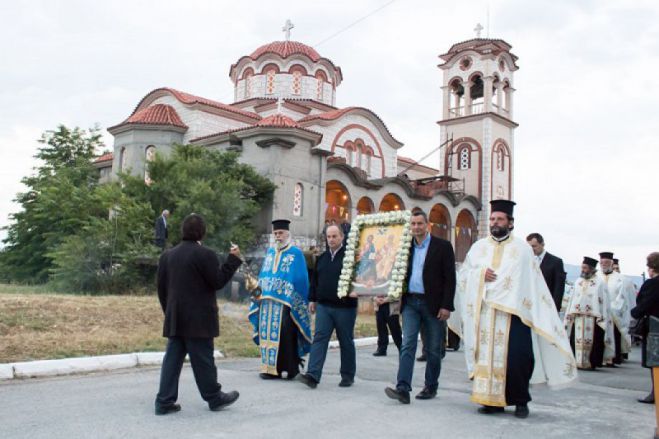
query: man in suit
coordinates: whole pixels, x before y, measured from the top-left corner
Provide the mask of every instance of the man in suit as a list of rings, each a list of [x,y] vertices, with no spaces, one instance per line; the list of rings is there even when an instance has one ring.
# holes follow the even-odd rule
[[[192,369],[200,394],[214,412],[237,401],[239,394],[235,390],[227,393],[221,391],[221,386],[217,381],[217,371],[213,356],[214,349],[213,338],[219,336],[218,306],[216,300],[216,291],[222,288],[232,277],[241,264],[240,252],[237,246],[232,247],[226,263],[220,267],[218,259],[214,251],[200,244],[207,230],[202,216],[191,214],[184,219],[182,226],[182,243],[162,254],[159,261],[157,280],[158,297],[165,317],[163,331],[163,336],[169,338],[161,369],[160,386],[155,402],[155,415],[163,415],[179,411],[181,407],[176,402],[178,395],[178,383],[185,356],[189,354]]]
[[[409,404],[411,387],[417,342],[421,325],[425,327],[427,342],[427,358],[424,387],[415,397],[421,400],[431,399],[436,396],[441,366],[442,345],[445,341],[446,322],[454,308],[453,303],[456,285],[455,260],[453,249],[450,242],[430,235],[427,230],[428,220],[424,211],[417,210],[412,213],[411,222],[411,231],[414,238],[411,247],[410,258],[406,280],[408,287],[402,297],[401,308],[403,323],[403,341],[399,361],[396,388],[386,387],[385,392],[387,396],[404,404]]]
[[[162,211],[162,215],[158,217],[155,222],[155,245],[161,248],[161,250],[164,250],[166,245],[166,240],[168,236],[167,220],[170,214],[170,212],[166,209]]]
[[[566,273],[564,267],[562,259],[555,256],[549,253],[545,250],[545,243],[543,237],[538,233],[531,233],[526,238],[527,242],[531,247],[535,256],[539,263],[545,281],[556,305],[557,311],[560,311],[565,288]]]

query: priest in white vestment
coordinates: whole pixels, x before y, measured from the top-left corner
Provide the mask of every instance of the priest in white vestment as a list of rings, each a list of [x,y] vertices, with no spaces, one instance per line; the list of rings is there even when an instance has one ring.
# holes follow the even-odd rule
[[[597,367],[602,367],[603,363],[611,361],[615,353],[614,347],[613,323],[610,315],[607,289],[603,282],[596,274],[597,260],[589,257],[585,257],[582,264],[580,278],[576,281],[566,309],[564,319],[566,331],[570,338],[570,342],[575,355],[577,367],[581,369],[588,369],[593,370]]]
[[[601,271],[599,275],[607,287],[612,318],[614,323],[615,356],[607,365],[621,364],[624,357],[630,352],[631,346],[631,339],[629,335],[629,328],[631,317],[630,312],[632,307],[635,306],[635,299],[631,303],[633,284],[625,281],[620,273],[613,271],[613,252],[602,252],[599,254]]]
[[[449,326],[463,338],[468,373],[473,382],[471,400],[482,405],[478,413],[488,414],[503,412],[505,406],[516,405],[515,416],[525,418],[529,413],[527,404],[531,399],[528,389],[530,383],[546,383],[551,386],[561,386],[572,382],[577,378],[576,364],[564,327],[532,250],[525,241],[512,236],[514,202],[506,200],[493,200],[491,204],[491,212],[489,220],[490,236],[474,243],[461,267],[455,303],[456,310],[449,321]]]

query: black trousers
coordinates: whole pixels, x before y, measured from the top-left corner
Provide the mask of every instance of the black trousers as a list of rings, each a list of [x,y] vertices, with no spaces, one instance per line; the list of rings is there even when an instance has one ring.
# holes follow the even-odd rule
[[[509,336],[506,377],[506,387],[505,396],[507,405],[524,405],[531,401],[531,397],[529,391],[529,384],[534,368],[534,359],[531,333],[531,329],[527,326],[516,316],[512,314]]]
[[[215,365],[213,354],[214,350],[213,338],[169,337],[165,354],[163,360],[160,379],[160,386],[155,403],[156,407],[166,407],[175,403],[178,398],[178,387],[180,375],[186,354],[189,354],[190,361],[196,383],[202,398],[211,405],[221,395],[221,386],[217,381],[217,369]]]
[[[599,326],[595,325],[593,339],[593,343],[589,357],[589,360],[592,368],[603,367],[603,362],[605,346],[604,340],[605,336],[605,332]],[[570,342],[572,349],[573,353],[575,353],[575,340],[574,327],[573,327],[570,334]]]
[[[614,324],[614,331],[615,351],[615,355],[613,361],[614,364],[621,364],[623,359],[622,357],[621,346],[621,334],[620,332]]]
[[[390,315],[390,307],[388,302],[378,307],[376,314],[376,323],[378,336],[377,347],[378,351],[386,352],[389,342],[389,330],[390,332],[395,344],[400,352],[402,341],[402,332],[398,314],[394,315]]]
[[[290,315],[290,310],[288,306],[282,306],[282,312],[279,349],[277,360],[277,371],[279,376],[282,377],[283,372],[286,372],[286,378],[292,379],[298,374],[302,360],[299,355],[298,348],[298,329]]]

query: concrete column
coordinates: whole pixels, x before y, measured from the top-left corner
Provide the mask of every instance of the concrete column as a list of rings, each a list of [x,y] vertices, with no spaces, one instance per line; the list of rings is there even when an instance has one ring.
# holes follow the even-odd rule
[[[511,87],[508,87],[507,92],[507,104],[508,116],[512,121],[513,117],[513,101],[514,93],[515,89]]]
[[[471,83],[467,82],[463,84],[464,88],[464,115],[471,115],[472,113],[471,109],[472,101],[470,93]]]
[[[443,107],[442,116],[443,120],[445,120],[449,118],[449,111],[451,103],[450,91],[450,87],[448,86],[442,86],[443,99],[442,101]]]
[[[503,82],[499,81],[496,86],[496,91],[497,89],[496,95],[497,107],[497,112],[500,114],[505,114],[502,107],[503,103]]]
[[[492,76],[488,76],[484,78],[484,105],[483,112],[492,112],[492,92],[494,77]]]

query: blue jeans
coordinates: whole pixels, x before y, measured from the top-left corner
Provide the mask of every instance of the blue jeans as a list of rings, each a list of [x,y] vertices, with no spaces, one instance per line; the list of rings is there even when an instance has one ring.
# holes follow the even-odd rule
[[[425,387],[432,392],[436,392],[438,387],[438,380],[441,368],[441,348],[446,336],[445,322],[438,320],[437,315],[432,315],[428,308],[423,295],[408,294],[402,313],[403,325],[403,341],[399,359],[399,366],[396,386],[398,390],[411,391],[417,344],[420,328],[422,323],[426,332],[426,340],[427,360],[425,372]]]
[[[356,372],[356,353],[354,343],[354,329],[357,313],[357,308],[343,308],[317,304],[314,336],[307,369],[307,374],[314,378],[319,383],[321,378],[323,366],[326,359],[329,341],[335,329],[340,347],[340,374],[343,379],[353,380]]]

